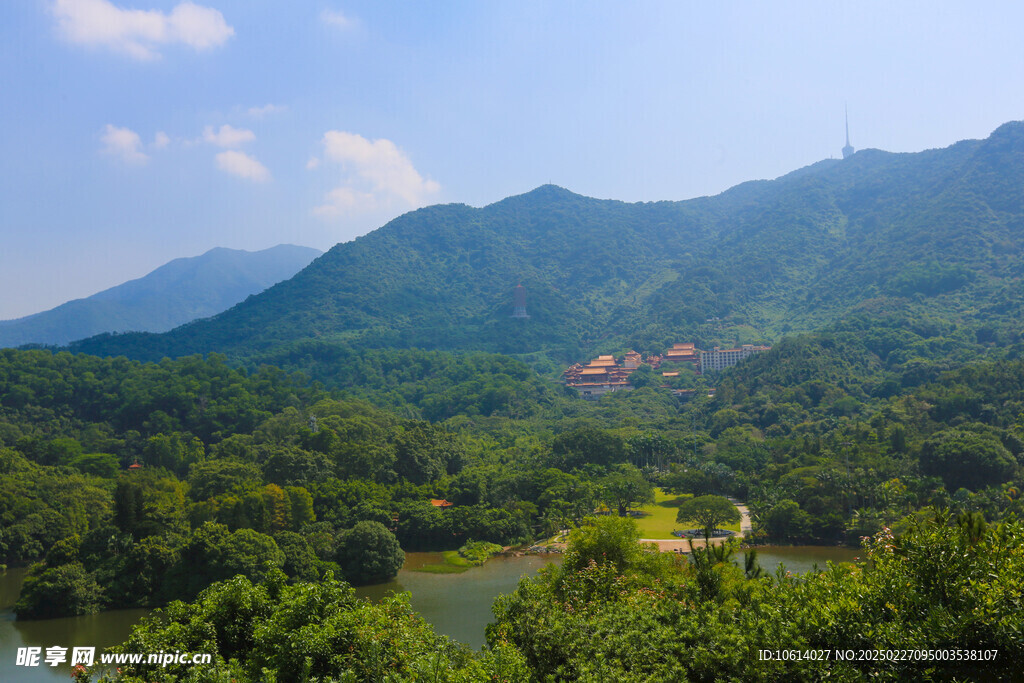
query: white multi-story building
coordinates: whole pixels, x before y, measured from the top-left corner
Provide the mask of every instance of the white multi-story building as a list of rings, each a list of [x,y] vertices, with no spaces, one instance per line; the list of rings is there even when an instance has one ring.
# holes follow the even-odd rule
[[[700,369],[702,374],[718,371],[735,365],[744,359],[756,353],[770,350],[771,346],[758,346],[746,344],[738,348],[728,349],[721,349],[717,347],[710,351],[700,351]]]

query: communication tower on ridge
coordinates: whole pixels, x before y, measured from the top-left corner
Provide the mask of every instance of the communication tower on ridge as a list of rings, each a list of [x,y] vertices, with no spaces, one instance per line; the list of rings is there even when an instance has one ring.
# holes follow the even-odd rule
[[[529,318],[526,308],[526,290],[521,283],[514,290],[514,306],[511,318]]]
[[[846,123],[846,145],[842,149],[842,153],[843,159],[847,159],[854,154],[855,150],[850,144],[848,118],[848,109],[844,106],[845,119]]]

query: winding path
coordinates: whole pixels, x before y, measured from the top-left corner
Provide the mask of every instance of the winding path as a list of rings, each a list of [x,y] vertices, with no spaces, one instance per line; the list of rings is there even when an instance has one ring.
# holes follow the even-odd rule
[[[660,552],[688,552],[690,548],[689,539],[640,539],[641,542],[656,544]],[[740,532],[730,538],[742,538],[750,534],[752,530],[751,520],[748,509],[744,502],[729,498],[741,515]],[[693,540],[694,548],[704,547],[707,542],[702,538]],[[730,537],[712,538],[710,544],[722,544]]]

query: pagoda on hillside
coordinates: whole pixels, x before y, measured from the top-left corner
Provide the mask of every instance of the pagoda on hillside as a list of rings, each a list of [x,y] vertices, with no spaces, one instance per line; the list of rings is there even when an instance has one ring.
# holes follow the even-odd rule
[[[513,318],[529,318],[526,307],[526,288],[520,283],[515,287],[513,294],[513,312],[511,316]]]

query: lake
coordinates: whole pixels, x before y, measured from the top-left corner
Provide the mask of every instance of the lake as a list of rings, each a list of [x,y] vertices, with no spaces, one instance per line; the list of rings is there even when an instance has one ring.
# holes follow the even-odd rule
[[[530,555],[518,557],[497,556],[480,567],[474,567],[461,574],[437,574],[413,571],[417,567],[434,563],[444,563],[440,553],[407,553],[406,565],[395,580],[388,583],[358,588],[357,595],[375,600],[390,592],[410,591],[413,608],[434,626],[435,630],[476,649],[485,644],[484,627],[493,620],[491,605],[497,596],[514,591],[521,577],[534,575],[543,567],[561,560],[559,555]]]
[[[521,577],[535,575],[542,567],[561,561],[558,555],[501,556],[493,558],[484,565],[459,574],[434,574],[414,571],[418,566],[444,562],[440,553],[407,553],[406,565],[393,582],[357,588],[358,596],[376,600],[390,592],[410,591],[412,606],[439,632],[477,649],[484,644],[484,628],[492,619],[491,604],[498,595],[513,592]],[[0,680],[33,683],[68,683],[70,671],[69,665],[29,667],[16,667],[16,655],[18,647],[46,647],[56,645],[64,647],[94,646],[100,649],[124,642],[134,624],[150,611],[144,609],[116,610],[88,616],[32,621],[15,621],[11,608],[16,600],[26,569],[10,569],[0,575]],[[815,563],[824,570],[827,561],[850,561],[863,550],[833,547],[801,546],[758,547],[758,559],[766,573],[772,574],[780,563],[794,573],[810,571]]]
[[[150,611],[145,609],[114,610],[93,615],[43,620],[16,621],[11,608],[16,601],[26,569],[9,569],[0,574],[0,681],[35,683],[47,683],[55,681],[66,683],[70,680],[70,667],[67,663],[52,667],[41,664],[36,667],[20,667],[15,664],[18,647],[41,647],[45,656],[45,648],[51,646],[68,647],[69,660],[72,647],[96,647],[98,653],[103,649],[123,642],[129,634],[131,627]]]
[[[476,648],[484,645],[484,628],[492,619],[490,605],[498,595],[513,592],[521,576],[534,575],[542,567],[559,560],[561,556],[494,557],[484,565],[459,574],[433,574],[413,571],[416,567],[444,561],[440,553],[407,553],[406,565],[395,580],[388,583],[357,588],[357,595],[375,600],[391,592],[410,591],[412,605],[437,631]],[[95,646],[98,650],[121,643],[127,638],[133,625],[150,611],[145,609],[115,610],[87,616],[42,620],[16,621],[11,609],[16,601],[26,569],[10,569],[0,575],[0,682],[51,683],[58,681],[65,683],[70,680],[70,667],[67,663],[56,666],[19,667],[15,664],[18,647],[39,647],[58,646],[70,648]]]

